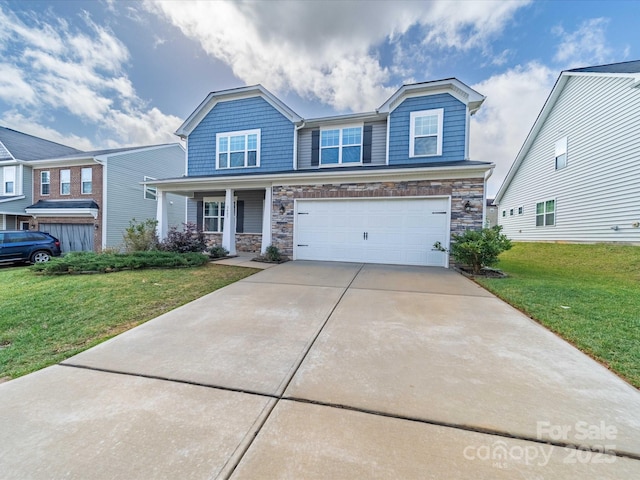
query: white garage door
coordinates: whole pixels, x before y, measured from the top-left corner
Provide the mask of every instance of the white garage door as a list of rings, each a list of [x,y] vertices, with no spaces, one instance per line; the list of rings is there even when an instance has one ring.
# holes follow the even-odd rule
[[[447,266],[447,255],[433,248],[433,244],[438,241],[446,246],[448,239],[450,208],[449,198],[392,199],[298,200],[296,204],[294,255],[295,259],[437,266]]]

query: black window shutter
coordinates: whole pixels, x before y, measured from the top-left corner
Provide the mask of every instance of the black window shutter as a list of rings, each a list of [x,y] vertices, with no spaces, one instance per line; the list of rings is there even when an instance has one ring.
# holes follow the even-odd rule
[[[371,163],[372,159],[372,125],[365,125],[363,128],[363,163]]]
[[[204,201],[201,200],[197,201],[197,214],[196,223],[197,227],[199,230],[203,230],[203,202]]]
[[[244,201],[240,200],[239,199],[236,203],[236,210],[237,208],[236,217],[236,233],[243,233],[244,231]]]
[[[312,130],[312,142],[311,149],[312,147],[311,158],[311,166],[319,166],[320,148],[320,130]]]

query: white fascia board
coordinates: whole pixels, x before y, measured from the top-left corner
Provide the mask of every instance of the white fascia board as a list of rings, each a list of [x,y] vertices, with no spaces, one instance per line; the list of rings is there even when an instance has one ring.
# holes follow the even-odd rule
[[[437,94],[442,93],[448,93],[469,107],[470,113],[473,114],[478,110],[486,98],[482,95],[456,78],[406,85],[403,86],[384,103],[379,107],[377,111],[383,113],[390,113],[407,98]]]
[[[259,96],[261,97],[293,123],[301,122],[303,119],[280,100],[272,94],[261,85],[256,85],[210,93],[205,99],[183,123],[175,133],[178,137],[186,138],[216,105],[221,102],[231,101]]]
[[[487,172],[496,166],[492,163],[478,165],[450,166],[407,168],[355,170],[346,171],[338,169],[332,171],[324,170],[320,171],[314,170],[307,173],[298,172],[290,175],[276,174],[270,174],[250,176],[242,175],[215,177],[184,178],[153,181],[146,183],[166,192],[191,192],[205,190],[220,190],[228,188],[240,189],[263,188],[274,185],[322,184],[329,183],[356,182],[360,183],[373,181],[450,179],[458,179],[474,177],[484,178]]]
[[[375,112],[369,112],[325,117],[321,117],[310,119],[305,119],[305,128],[316,128],[321,126],[338,125],[353,123],[360,123],[376,121],[385,121],[389,114],[384,113],[380,113],[373,111]]]
[[[531,146],[535,140],[544,123],[551,112],[557,100],[564,88],[568,80],[567,72],[563,72],[557,80],[535,121],[520,150],[517,155],[495,197],[494,202],[497,206],[506,191],[517,171],[520,165],[526,156]]]
[[[25,195],[16,195],[9,198],[0,199],[0,203],[10,202],[13,201],[20,200],[26,198]]]
[[[94,158],[96,162],[101,163],[108,161],[109,158],[121,156],[130,154],[135,153],[139,153],[148,151],[159,150],[170,148],[179,147],[183,152],[187,152],[184,148],[181,143],[176,142],[174,143],[167,144],[148,146],[144,146],[124,151],[112,153],[107,153],[95,156]]]
[[[92,156],[85,156],[87,157],[71,158],[55,158],[51,159],[37,160],[25,162],[25,164],[31,167],[40,169],[45,168],[51,168],[66,167],[88,165],[95,163],[95,158]]]
[[[72,209],[64,208],[51,208],[47,209],[39,208],[26,208],[25,212],[35,218],[48,217],[67,217],[71,218],[84,217],[91,217],[97,220],[98,213],[98,209],[88,208],[76,208]]]

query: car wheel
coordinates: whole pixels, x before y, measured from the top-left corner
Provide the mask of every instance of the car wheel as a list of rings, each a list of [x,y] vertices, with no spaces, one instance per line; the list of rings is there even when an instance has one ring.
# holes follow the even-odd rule
[[[37,251],[32,254],[31,258],[31,262],[34,263],[40,263],[47,262],[49,261],[51,257],[49,253],[45,251]]]

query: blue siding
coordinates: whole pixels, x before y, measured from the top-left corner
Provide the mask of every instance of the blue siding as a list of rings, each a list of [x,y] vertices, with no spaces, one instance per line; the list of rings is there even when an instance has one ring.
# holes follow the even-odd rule
[[[439,94],[435,95],[411,98],[405,99],[389,116],[389,165],[417,163],[452,161],[460,161],[465,159],[466,111],[466,106],[449,94]],[[410,116],[410,112],[434,109],[444,108],[442,155],[440,156],[409,158]]]
[[[263,173],[293,170],[293,150],[294,124],[285,117],[261,97],[249,98],[218,103],[198,125],[189,136],[188,143],[188,176],[227,174],[239,174],[255,172]],[[244,168],[233,168],[216,170],[216,134],[225,132],[246,130],[261,129],[261,142],[260,167]]]

